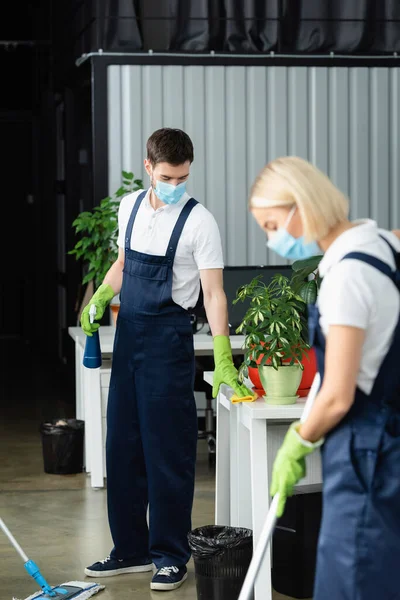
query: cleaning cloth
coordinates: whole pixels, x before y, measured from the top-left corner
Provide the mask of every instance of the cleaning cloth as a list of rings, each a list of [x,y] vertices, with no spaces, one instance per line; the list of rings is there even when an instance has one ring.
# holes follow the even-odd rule
[[[231,403],[251,402],[254,402],[257,398],[257,394],[253,395],[249,395],[244,397],[238,397],[236,394],[231,397]]]

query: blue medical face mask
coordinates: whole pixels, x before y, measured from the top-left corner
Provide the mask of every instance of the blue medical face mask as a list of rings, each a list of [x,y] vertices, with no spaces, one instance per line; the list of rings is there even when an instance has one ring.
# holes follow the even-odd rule
[[[300,260],[309,258],[316,255],[322,254],[320,247],[316,242],[313,242],[306,244],[303,236],[296,238],[287,232],[287,227],[295,213],[296,207],[294,207],[289,214],[284,227],[280,228],[267,243],[268,247],[284,258],[294,260]]]
[[[173,205],[178,203],[182,197],[186,190],[186,181],[183,182],[175,186],[166,182],[156,180],[156,184],[153,188],[156,195],[161,201],[168,205]]]

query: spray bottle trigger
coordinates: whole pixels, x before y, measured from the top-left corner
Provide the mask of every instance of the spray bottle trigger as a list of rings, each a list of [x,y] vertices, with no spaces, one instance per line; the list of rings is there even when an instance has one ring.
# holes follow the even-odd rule
[[[89,311],[89,315],[90,323],[92,324],[96,315],[97,310],[96,309],[96,305],[94,304],[93,303],[90,307]]]

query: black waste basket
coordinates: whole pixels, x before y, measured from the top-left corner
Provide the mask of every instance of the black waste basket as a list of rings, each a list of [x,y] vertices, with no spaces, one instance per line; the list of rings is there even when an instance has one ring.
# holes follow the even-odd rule
[[[198,600],[237,600],[243,584],[252,557],[253,547],[252,531],[244,528],[236,528],[210,525],[193,530],[188,536],[190,547],[193,555],[195,568],[197,595]]]
[[[42,423],[40,427],[42,442],[44,465],[44,472],[51,474],[75,474],[83,471],[84,426],[84,421],[73,419],[59,419],[48,422]]]
[[[322,485],[317,485],[297,486],[292,497],[287,499],[284,515],[278,521],[274,532],[272,544],[272,584],[274,589],[282,594],[299,599],[312,598],[316,565],[317,546],[322,510]]]

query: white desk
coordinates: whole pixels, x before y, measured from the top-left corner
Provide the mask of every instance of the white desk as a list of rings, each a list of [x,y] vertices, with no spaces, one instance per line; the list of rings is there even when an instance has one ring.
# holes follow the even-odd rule
[[[76,418],[85,420],[85,471],[91,474],[91,487],[96,488],[104,487],[105,467],[104,443],[105,439],[105,416],[107,401],[107,394],[102,393],[102,382],[110,378],[111,364],[115,332],[115,327],[107,326],[99,328],[101,349],[103,358],[103,366],[98,369],[88,369],[83,366],[83,357],[86,340],[86,336],[80,327],[71,327],[67,330],[75,343],[76,408]],[[213,339],[211,335],[199,333],[194,336],[194,347],[196,355],[213,355]],[[233,354],[241,354],[245,336],[231,336],[231,343]]]
[[[268,510],[270,500],[269,493],[269,485],[274,459],[291,422],[300,419],[306,398],[293,405],[281,406],[267,405],[262,398],[252,403],[232,404],[230,399],[234,392],[226,386],[221,386],[217,401],[217,429],[216,440],[217,444],[216,465],[216,505],[215,524],[245,527],[253,530],[254,545],[257,544]],[[257,579],[254,600],[272,600],[271,567],[271,555],[268,549]],[[319,451],[307,457],[307,477],[301,481],[300,485],[322,483]],[[213,373],[207,372],[203,378],[212,386]]]

